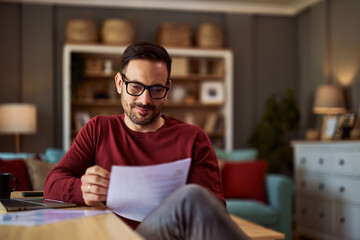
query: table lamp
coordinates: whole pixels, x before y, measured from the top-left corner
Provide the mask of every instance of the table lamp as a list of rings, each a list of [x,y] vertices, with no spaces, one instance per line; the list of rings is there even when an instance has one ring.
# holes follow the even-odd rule
[[[20,152],[20,134],[32,134],[36,133],[36,106],[32,104],[18,103],[9,103],[7,104],[0,104],[0,134],[15,134],[15,152],[18,153]]]
[[[344,93],[343,89],[338,86],[328,84],[324,84],[319,86],[316,91],[314,103],[313,108],[313,112],[316,114],[323,114],[322,121],[322,139],[331,139],[334,132],[336,128],[336,121],[333,121],[332,124],[334,126],[329,126],[329,122],[328,120],[332,118],[336,120],[336,114],[342,114],[346,112],[345,103]]]

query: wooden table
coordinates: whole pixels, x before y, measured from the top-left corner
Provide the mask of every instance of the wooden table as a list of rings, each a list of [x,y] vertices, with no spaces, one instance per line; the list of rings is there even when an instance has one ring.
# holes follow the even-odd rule
[[[30,240],[61,240],[66,239],[89,240],[108,239],[106,240],[118,239],[137,240],[144,239],[134,231],[118,217],[112,213],[103,214],[89,217],[86,217],[49,224],[28,227],[22,226],[18,226],[0,225],[0,239],[15,240],[29,239]],[[256,240],[264,240],[283,239],[285,238],[284,234],[275,231],[232,215],[230,216],[250,238]],[[73,209],[100,210],[104,210],[104,208],[100,206],[96,207],[86,207],[70,208]],[[17,198],[21,196],[18,191],[11,194],[13,198]]]
[[[269,229],[260,225],[247,220],[241,218],[230,214],[231,217],[236,224],[253,240],[270,240],[281,239],[285,239],[285,234],[276,231],[271,229]]]

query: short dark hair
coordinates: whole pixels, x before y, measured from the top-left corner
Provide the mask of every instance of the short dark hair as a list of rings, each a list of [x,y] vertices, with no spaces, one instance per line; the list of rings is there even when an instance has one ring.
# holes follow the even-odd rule
[[[168,72],[167,84],[169,82],[171,70],[171,63],[172,61],[168,53],[165,48],[158,44],[147,42],[135,42],[126,48],[122,56],[122,61],[121,63],[123,72],[131,60],[140,59],[148,60],[156,62],[164,62],[166,65]]]

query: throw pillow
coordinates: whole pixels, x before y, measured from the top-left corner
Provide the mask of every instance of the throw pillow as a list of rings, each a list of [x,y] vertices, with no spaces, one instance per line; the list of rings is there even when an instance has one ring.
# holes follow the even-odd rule
[[[47,177],[47,176],[52,169],[57,164],[44,162],[40,160],[28,158],[26,161],[32,185],[33,190],[38,190],[42,191],[44,188],[44,184]]]
[[[16,190],[17,191],[27,191],[32,190],[31,184],[29,176],[27,167],[25,162],[23,159],[5,160],[0,159],[0,173],[10,173],[16,177],[17,177],[18,181],[18,186]],[[15,182],[13,179],[13,183],[12,187],[15,187]]]
[[[255,161],[233,162],[224,162],[221,173],[222,173],[222,177],[224,194],[225,198],[228,199],[232,198],[239,199],[250,199],[257,200],[261,202],[267,203],[266,190],[265,183],[265,179],[267,168],[267,162],[263,160],[253,160]]]

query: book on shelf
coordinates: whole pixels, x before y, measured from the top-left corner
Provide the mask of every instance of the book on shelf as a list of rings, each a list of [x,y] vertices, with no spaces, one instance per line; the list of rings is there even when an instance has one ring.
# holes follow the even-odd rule
[[[205,122],[204,127],[204,131],[207,133],[214,133],[218,132],[222,129],[224,125],[223,120],[224,120],[222,114],[216,113],[213,113],[209,114]]]

